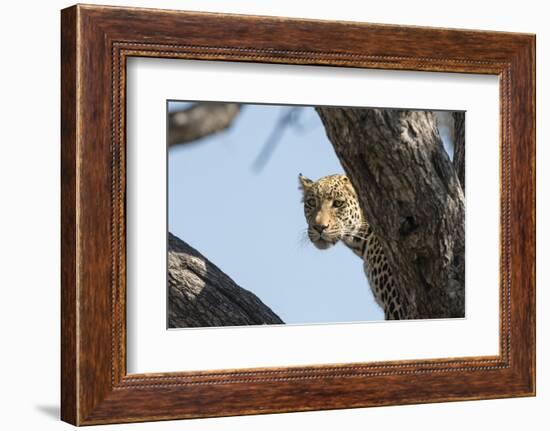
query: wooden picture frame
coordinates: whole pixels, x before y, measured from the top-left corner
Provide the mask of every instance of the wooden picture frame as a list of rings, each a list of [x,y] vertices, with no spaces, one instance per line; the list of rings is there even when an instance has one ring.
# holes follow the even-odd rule
[[[535,35],[414,27],[110,7],[77,5],[62,11],[61,41],[62,175],[62,236],[61,417],[66,422],[81,425],[361,407],[535,395]],[[492,357],[468,357],[355,364],[127,375],[126,369],[125,200],[125,64],[130,56],[350,67],[401,70],[494,74],[500,77],[501,214],[500,285],[500,355]]]

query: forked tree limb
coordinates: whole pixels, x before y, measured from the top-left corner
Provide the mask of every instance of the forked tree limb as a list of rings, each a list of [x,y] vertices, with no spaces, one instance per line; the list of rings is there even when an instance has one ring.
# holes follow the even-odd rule
[[[236,103],[200,102],[182,110],[169,113],[168,118],[168,142],[170,146],[178,144],[182,144],[189,143],[222,131],[229,128],[240,111],[241,105]]]
[[[249,291],[237,285],[232,279],[196,250],[180,239],[169,233],[168,246],[168,328],[227,326],[277,324],[285,323],[276,314],[255,295]]]
[[[357,192],[366,217],[382,244],[404,294],[410,298],[417,318],[464,317],[464,197],[455,168],[444,150],[433,113],[426,111],[316,107],[329,138],[346,172]]]

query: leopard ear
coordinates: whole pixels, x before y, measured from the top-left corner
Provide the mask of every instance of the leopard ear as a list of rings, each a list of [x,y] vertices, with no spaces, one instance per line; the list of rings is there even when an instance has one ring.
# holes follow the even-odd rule
[[[344,181],[345,185],[345,187],[349,190],[354,194],[356,194],[356,192],[351,182],[347,176],[343,175],[342,176],[342,180]]]
[[[313,183],[313,181],[305,177],[300,173],[299,176],[299,187],[304,193],[305,194],[311,187]]]

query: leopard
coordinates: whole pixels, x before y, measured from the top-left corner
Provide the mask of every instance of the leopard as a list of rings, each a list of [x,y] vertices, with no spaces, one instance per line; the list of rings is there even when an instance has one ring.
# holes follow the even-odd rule
[[[384,320],[402,320],[411,318],[410,303],[408,299],[399,288],[396,278],[380,242],[371,225],[366,218],[360,204],[356,191],[348,177],[342,174],[328,175],[314,181],[299,174],[299,187],[302,192],[302,198],[305,218],[307,222],[307,235],[315,247],[321,250],[328,249],[340,241],[363,260],[363,268],[376,303],[384,310]]]

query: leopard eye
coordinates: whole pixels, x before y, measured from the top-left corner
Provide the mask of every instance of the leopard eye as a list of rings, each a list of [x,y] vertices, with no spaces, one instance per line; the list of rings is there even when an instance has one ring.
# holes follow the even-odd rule
[[[340,200],[337,200],[337,199],[333,201],[333,207],[338,208],[342,207],[344,205],[344,201]]]
[[[306,204],[311,207],[315,207],[316,205],[316,200],[314,198],[310,198],[306,200]]]

